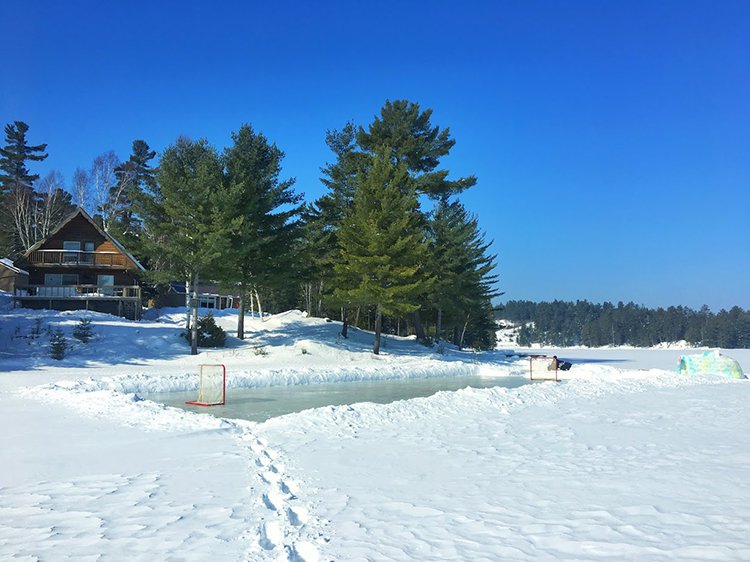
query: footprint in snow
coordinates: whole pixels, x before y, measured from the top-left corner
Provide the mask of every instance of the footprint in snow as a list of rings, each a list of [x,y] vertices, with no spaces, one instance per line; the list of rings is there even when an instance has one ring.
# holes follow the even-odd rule
[[[263,501],[266,506],[271,510],[280,511],[284,504],[284,498],[279,491],[271,491],[263,494]]]
[[[269,521],[271,522],[266,522],[261,526],[260,533],[260,540],[259,540],[261,547],[267,550],[271,550],[283,544],[283,535],[280,523],[276,521]]]
[[[306,523],[309,519],[309,512],[305,507],[301,506],[295,506],[287,509],[287,515],[289,520],[292,525],[296,526],[300,526]]]

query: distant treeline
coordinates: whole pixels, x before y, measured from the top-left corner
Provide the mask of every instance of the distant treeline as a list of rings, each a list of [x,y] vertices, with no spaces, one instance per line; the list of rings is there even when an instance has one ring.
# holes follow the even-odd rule
[[[714,313],[705,305],[698,311],[682,306],[652,309],[631,303],[615,305],[611,303],[596,304],[585,301],[567,302],[556,300],[552,302],[510,301],[496,310],[496,317],[523,325],[519,334],[519,345],[528,345],[534,343],[553,346],[581,345],[594,347],[608,345],[630,345],[642,347],[683,340],[696,345],[725,348],[750,348],[750,312],[739,307]]]

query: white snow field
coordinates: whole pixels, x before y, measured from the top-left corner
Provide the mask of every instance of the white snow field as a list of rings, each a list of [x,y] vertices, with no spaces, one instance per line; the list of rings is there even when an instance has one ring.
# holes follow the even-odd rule
[[[60,326],[69,335],[82,313],[12,310],[6,303],[0,313],[0,536],[0,560],[286,560],[310,562],[320,560],[750,560],[750,382],[711,377],[689,378],[673,374],[681,350],[556,350],[575,364],[563,381],[528,384],[518,388],[467,389],[387,404],[362,403],[305,410],[259,423],[218,418],[142,400],[141,393],[197,389],[197,364],[220,362],[228,365],[228,401],[237,387],[449,375],[526,376],[526,360],[503,352],[433,352],[410,339],[389,337],[380,357],[369,353],[372,335],[354,329],[348,341],[337,337],[340,325],[293,311],[265,319],[248,319],[248,340],[233,338],[237,315],[222,312],[217,319],[229,332],[228,347],[189,357],[187,343],[180,338],[181,311],[151,311],[149,319],[138,323],[91,313],[96,338],[91,343],[76,343],[63,361],[48,358],[46,329]],[[726,350],[746,371],[750,371],[750,350]]]

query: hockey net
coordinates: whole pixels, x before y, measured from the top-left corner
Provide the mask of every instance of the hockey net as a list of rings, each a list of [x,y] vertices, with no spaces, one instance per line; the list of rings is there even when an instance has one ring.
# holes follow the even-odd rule
[[[558,362],[556,358],[552,356],[540,355],[529,356],[529,368],[530,380],[550,380],[559,381],[558,374]]]
[[[225,405],[226,389],[226,370],[224,364],[203,364],[199,366],[200,377],[197,400],[186,402],[186,404],[201,406]]]

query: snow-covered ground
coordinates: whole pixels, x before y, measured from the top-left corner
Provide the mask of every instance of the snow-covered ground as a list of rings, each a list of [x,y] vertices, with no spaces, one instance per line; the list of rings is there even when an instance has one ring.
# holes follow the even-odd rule
[[[434,353],[409,339],[388,337],[381,357],[369,353],[372,335],[355,330],[347,341],[337,337],[339,325],[293,311],[264,320],[248,319],[249,338],[243,343],[232,336],[237,316],[223,312],[217,319],[230,332],[229,347],[190,357],[180,336],[181,310],[160,311],[139,324],[92,313],[96,338],[88,344],[76,343],[62,362],[47,357],[47,326],[70,332],[82,314],[0,309],[0,436],[0,559],[39,560],[581,560],[748,560],[750,433],[750,383],[716,378],[684,378],[673,373],[680,350],[551,350],[575,364],[562,383],[540,383],[516,388],[468,389],[384,405],[368,403],[314,409],[257,423],[183,411],[140,399],[144,392],[197,388],[196,365],[207,362],[226,363],[231,388],[396,377],[479,374],[524,376],[526,359],[503,351]],[[728,350],[746,372],[750,372],[750,350]]]

